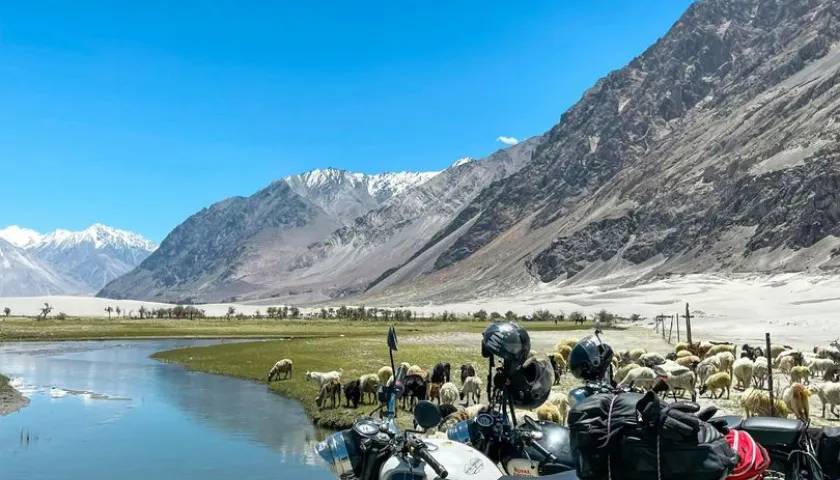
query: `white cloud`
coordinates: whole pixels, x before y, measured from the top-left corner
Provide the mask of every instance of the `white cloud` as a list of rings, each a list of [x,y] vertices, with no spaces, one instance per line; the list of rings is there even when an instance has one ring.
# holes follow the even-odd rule
[[[497,141],[507,145],[515,145],[520,142],[517,138],[510,136],[499,136],[498,138],[497,136]]]

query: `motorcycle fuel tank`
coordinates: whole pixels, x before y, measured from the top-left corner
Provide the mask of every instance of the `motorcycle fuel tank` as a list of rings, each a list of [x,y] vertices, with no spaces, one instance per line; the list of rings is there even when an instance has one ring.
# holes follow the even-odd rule
[[[428,446],[429,451],[432,455],[448,472],[447,480],[497,480],[504,474],[494,463],[480,452],[464,444],[444,439],[424,439],[424,443]],[[402,459],[392,456],[381,466],[379,480],[409,479],[414,480],[432,480],[438,477],[432,468],[421,462],[421,468],[414,468]]]

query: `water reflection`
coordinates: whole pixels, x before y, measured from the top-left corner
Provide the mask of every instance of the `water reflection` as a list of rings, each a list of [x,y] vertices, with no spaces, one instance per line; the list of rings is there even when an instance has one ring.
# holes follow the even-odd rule
[[[24,343],[0,345],[0,370],[10,376],[32,400],[30,406],[19,412],[0,419],[0,462],[3,466],[3,478],[153,478],[297,478],[327,479],[332,477],[313,456],[311,445],[319,436],[297,403],[268,392],[264,385],[225,377],[189,372],[176,365],[162,364],[148,358],[151,353],[181,346],[209,344],[207,340],[171,340],[163,341],[114,342]]]

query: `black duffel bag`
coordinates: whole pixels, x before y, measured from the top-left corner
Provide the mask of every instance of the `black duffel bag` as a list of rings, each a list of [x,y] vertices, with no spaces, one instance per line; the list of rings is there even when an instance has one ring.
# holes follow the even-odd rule
[[[840,428],[834,427],[823,428],[816,441],[817,458],[820,465],[826,478],[833,480],[840,479]]]
[[[722,480],[738,462],[738,457],[718,430],[695,415],[699,408],[694,404],[683,403],[671,405],[663,403],[655,394],[619,393],[594,395],[576,404],[571,410],[568,417],[572,449],[577,461],[577,474],[583,480],[607,479],[622,480],[676,479],[683,480]]]

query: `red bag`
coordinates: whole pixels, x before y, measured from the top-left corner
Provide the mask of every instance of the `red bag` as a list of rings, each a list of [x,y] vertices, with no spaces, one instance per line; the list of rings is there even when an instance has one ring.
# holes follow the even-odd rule
[[[739,462],[726,479],[729,480],[760,480],[769,467],[771,459],[766,449],[754,441],[752,437],[745,431],[734,430],[730,430],[725,437],[727,441],[734,451],[738,454]]]

